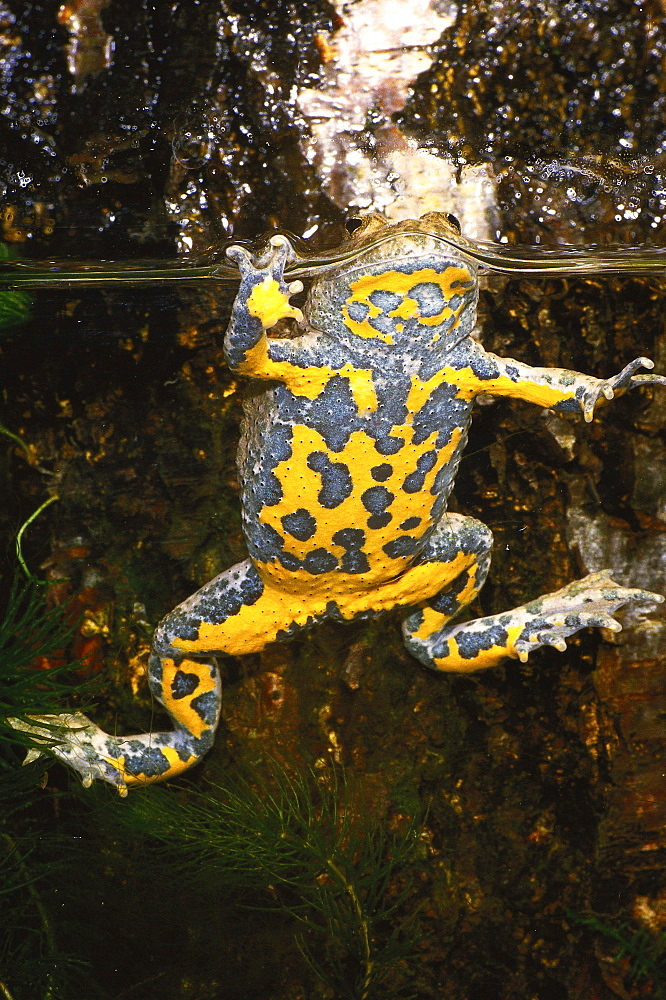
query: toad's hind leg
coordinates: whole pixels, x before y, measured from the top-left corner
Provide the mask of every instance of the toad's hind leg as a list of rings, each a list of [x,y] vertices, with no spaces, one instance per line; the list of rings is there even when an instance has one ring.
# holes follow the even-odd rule
[[[427,666],[445,670],[436,661],[439,637],[444,633],[449,622],[474,600],[485,581],[489,569],[493,542],[492,532],[479,520],[452,513],[446,513],[430,538],[427,546],[421,554],[420,563],[431,566],[434,596],[422,602],[403,621],[403,634],[408,651]]]
[[[30,721],[9,719],[14,727],[32,735],[36,743],[79,772],[86,786],[98,778],[117,786],[121,795],[127,794],[128,787],[171,778],[198,762],[212,745],[221,707],[221,684],[214,653],[242,654],[259,650],[292,624],[285,610],[266,589],[250,559],[217,577],[163,619],[156,631],[149,663],[148,679],[151,691],[173,720],[174,731],[116,737],[107,734],[82,714],[30,716]],[[40,751],[30,751],[29,760],[41,755]]]
[[[617,609],[628,604],[660,603],[665,599],[660,595],[638,589],[624,588],[613,581],[604,572],[594,573],[559,590],[514,610],[451,626],[450,622],[476,594],[488,570],[491,535],[482,525],[469,518],[454,519],[454,514],[449,516],[433,537],[423,557],[427,562],[442,563],[442,576],[446,577],[457,544],[460,559],[465,552],[472,553],[475,536],[477,540],[476,562],[404,620],[403,631],[407,647],[414,656],[427,666],[438,670],[468,672],[495,666],[508,657],[526,661],[531,650],[548,645],[561,651],[566,649],[566,638],[586,627],[604,627],[618,632],[622,626],[611,616]]]

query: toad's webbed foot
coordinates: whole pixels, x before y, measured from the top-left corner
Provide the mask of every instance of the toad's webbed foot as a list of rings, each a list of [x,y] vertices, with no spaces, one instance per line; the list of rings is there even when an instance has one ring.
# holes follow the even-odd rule
[[[174,776],[193,764],[209,747],[212,739],[197,740],[180,728],[173,733],[144,734],[128,737],[118,737],[107,734],[80,712],[68,714],[29,716],[28,720],[15,718],[7,719],[13,728],[31,735],[36,745],[29,750],[24,763],[28,763],[43,756],[52,755],[79,773],[84,787],[89,787],[94,780],[100,779],[115,786],[120,796],[125,798],[129,787],[144,784]]]
[[[530,652],[543,646],[551,646],[561,651],[566,650],[566,639],[585,627],[601,627],[617,632],[623,627],[612,615],[616,610],[627,605],[637,605],[664,602],[663,596],[645,590],[620,586],[607,575],[608,571],[601,571],[574,582],[555,592],[530,603],[521,609],[526,619],[523,629],[514,642],[515,653],[522,662],[526,662]]]
[[[643,385],[659,385],[666,386],[666,376],[655,374],[635,374],[641,368],[653,369],[654,363],[651,359],[644,357],[638,357],[628,364],[615,376],[606,380],[594,380],[587,389],[581,402],[584,416],[587,422],[592,421],[595,405],[602,396],[608,400],[630,389]]]
[[[496,666],[509,656],[526,662],[530,652],[544,646],[551,646],[561,651],[566,650],[566,639],[585,627],[599,627],[619,631],[622,627],[612,614],[622,606],[660,603],[665,600],[662,596],[645,590],[622,587],[609,578],[605,570],[588,576],[516,609],[453,626],[435,629],[428,635],[426,619],[418,628],[420,619],[406,620],[406,638],[408,647],[415,656],[428,666],[447,671],[474,671]]]
[[[296,254],[289,239],[280,233],[275,233],[262,245],[260,250],[255,253],[238,244],[234,244],[226,249],[226,255],[237,264],[242,276],[260,271],[265,272],[270,270],[275,278],[281,278],[287,263],[297,259]]]

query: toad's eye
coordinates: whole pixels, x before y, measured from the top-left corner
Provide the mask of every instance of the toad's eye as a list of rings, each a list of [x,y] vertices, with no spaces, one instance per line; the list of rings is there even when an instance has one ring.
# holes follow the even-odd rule
[[[345,223],[345,228],[350,236],[362,226],[362,220],[356,217],[348,219]]]
[[[445,217],[448,223],[455,229],[457,233],[461,234],[461,226],[459,221],[456,216],[450,213],[446,213]]]

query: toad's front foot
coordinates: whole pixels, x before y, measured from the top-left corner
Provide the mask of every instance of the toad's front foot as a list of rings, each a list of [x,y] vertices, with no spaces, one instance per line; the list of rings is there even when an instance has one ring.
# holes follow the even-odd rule
[[[663,602],[665,597],[648,591],[620,586],[607,576],[607,571],[601,571],[569,584],[560,590],[528,604],[521,610],[525,623],[519,635],[514,642],[515,653],[522,662],[526,662],[530,652],[543,646],[551,646],[561,651],[566,650],[566,639],[585,627],[601,627],[617,632],[623,627],[612,615],[617,609],[626,605],[637,605]]]
[[[666,377],[658,374],[636,374],[640,368],[653,369],[654,363],[650,358],[640,357],[635,359],[627,365],[615,376],[607,380],[590,379],[589,384],[584,393],[581,402],[585,420],[589,422],[593,419],[594,410],[598,401],[602,396],[608,400],[622,394],[629,389],[644,385],[659,385],[666,386]]]
[[[287,262],[294,258],[294,251],[288,239],[279,233],[271,237],[267,246],[257,255],[251,253],[244,248],[236,245],[229,247],[226,252],[228,257],[236,262],[241,274],[241,297],[245,302],[250,315],[260,320],[264,329],[270,329],[282,318],[293,318],[300,322],[304,319],[301,310],[291,305],[289,301],[290,296],[303,290],[303,283],[298,280],[287,284],[284,279],[284,269]]]
[[[145,734],[125,738],[110,736],[81,713],[29,716],[30,721],[14,718],[8,720],[15,730],[28,733],[37,745],[29,750],[24,764],[50,754],[78,772],[85,787],[89,787],[95,779],[103,780],[115,786],[120,796],[125,797],[130,786],[146,784],[174,776],[197,761],[210,745],[210,741],[204,746],[201,739],[196,740],[182,730],[171,733]]]

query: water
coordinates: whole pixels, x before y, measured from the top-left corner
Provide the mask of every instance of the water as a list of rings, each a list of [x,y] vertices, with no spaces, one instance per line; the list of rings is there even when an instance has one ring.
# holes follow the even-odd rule
[[[230,240],[193,257],[120,261],[115,260],[91,262],[64,260],[37,261],[13,260],[0,262],[0,288],[30,288],[95,284],[107,285],[212,280],[234,283],[238,281],[238,270],[224,260],[226,249],[233,245],[251,245],[246,241]],[[432,233],[433,237],[475,263],[481,272],[518,276],[548,277],[558,275],[629,274],[633,276],[659,274],[666,268],[666,247],[646,245],[634,246],[558,246],[512,246],[471,240],[461,236],[454,238]],[[288,237],[294,246],[298,258],[287,266],[286,273],[292,279],[320,274],[344,262],[352,261],[370,246],[378,246],[391,238],[383,234],[350,251],[341,246],[329,251],[310,251],[306,243],[286,230],[277,229],[252,242],[252,246],[261,246],[273,235],[280,233]]]

